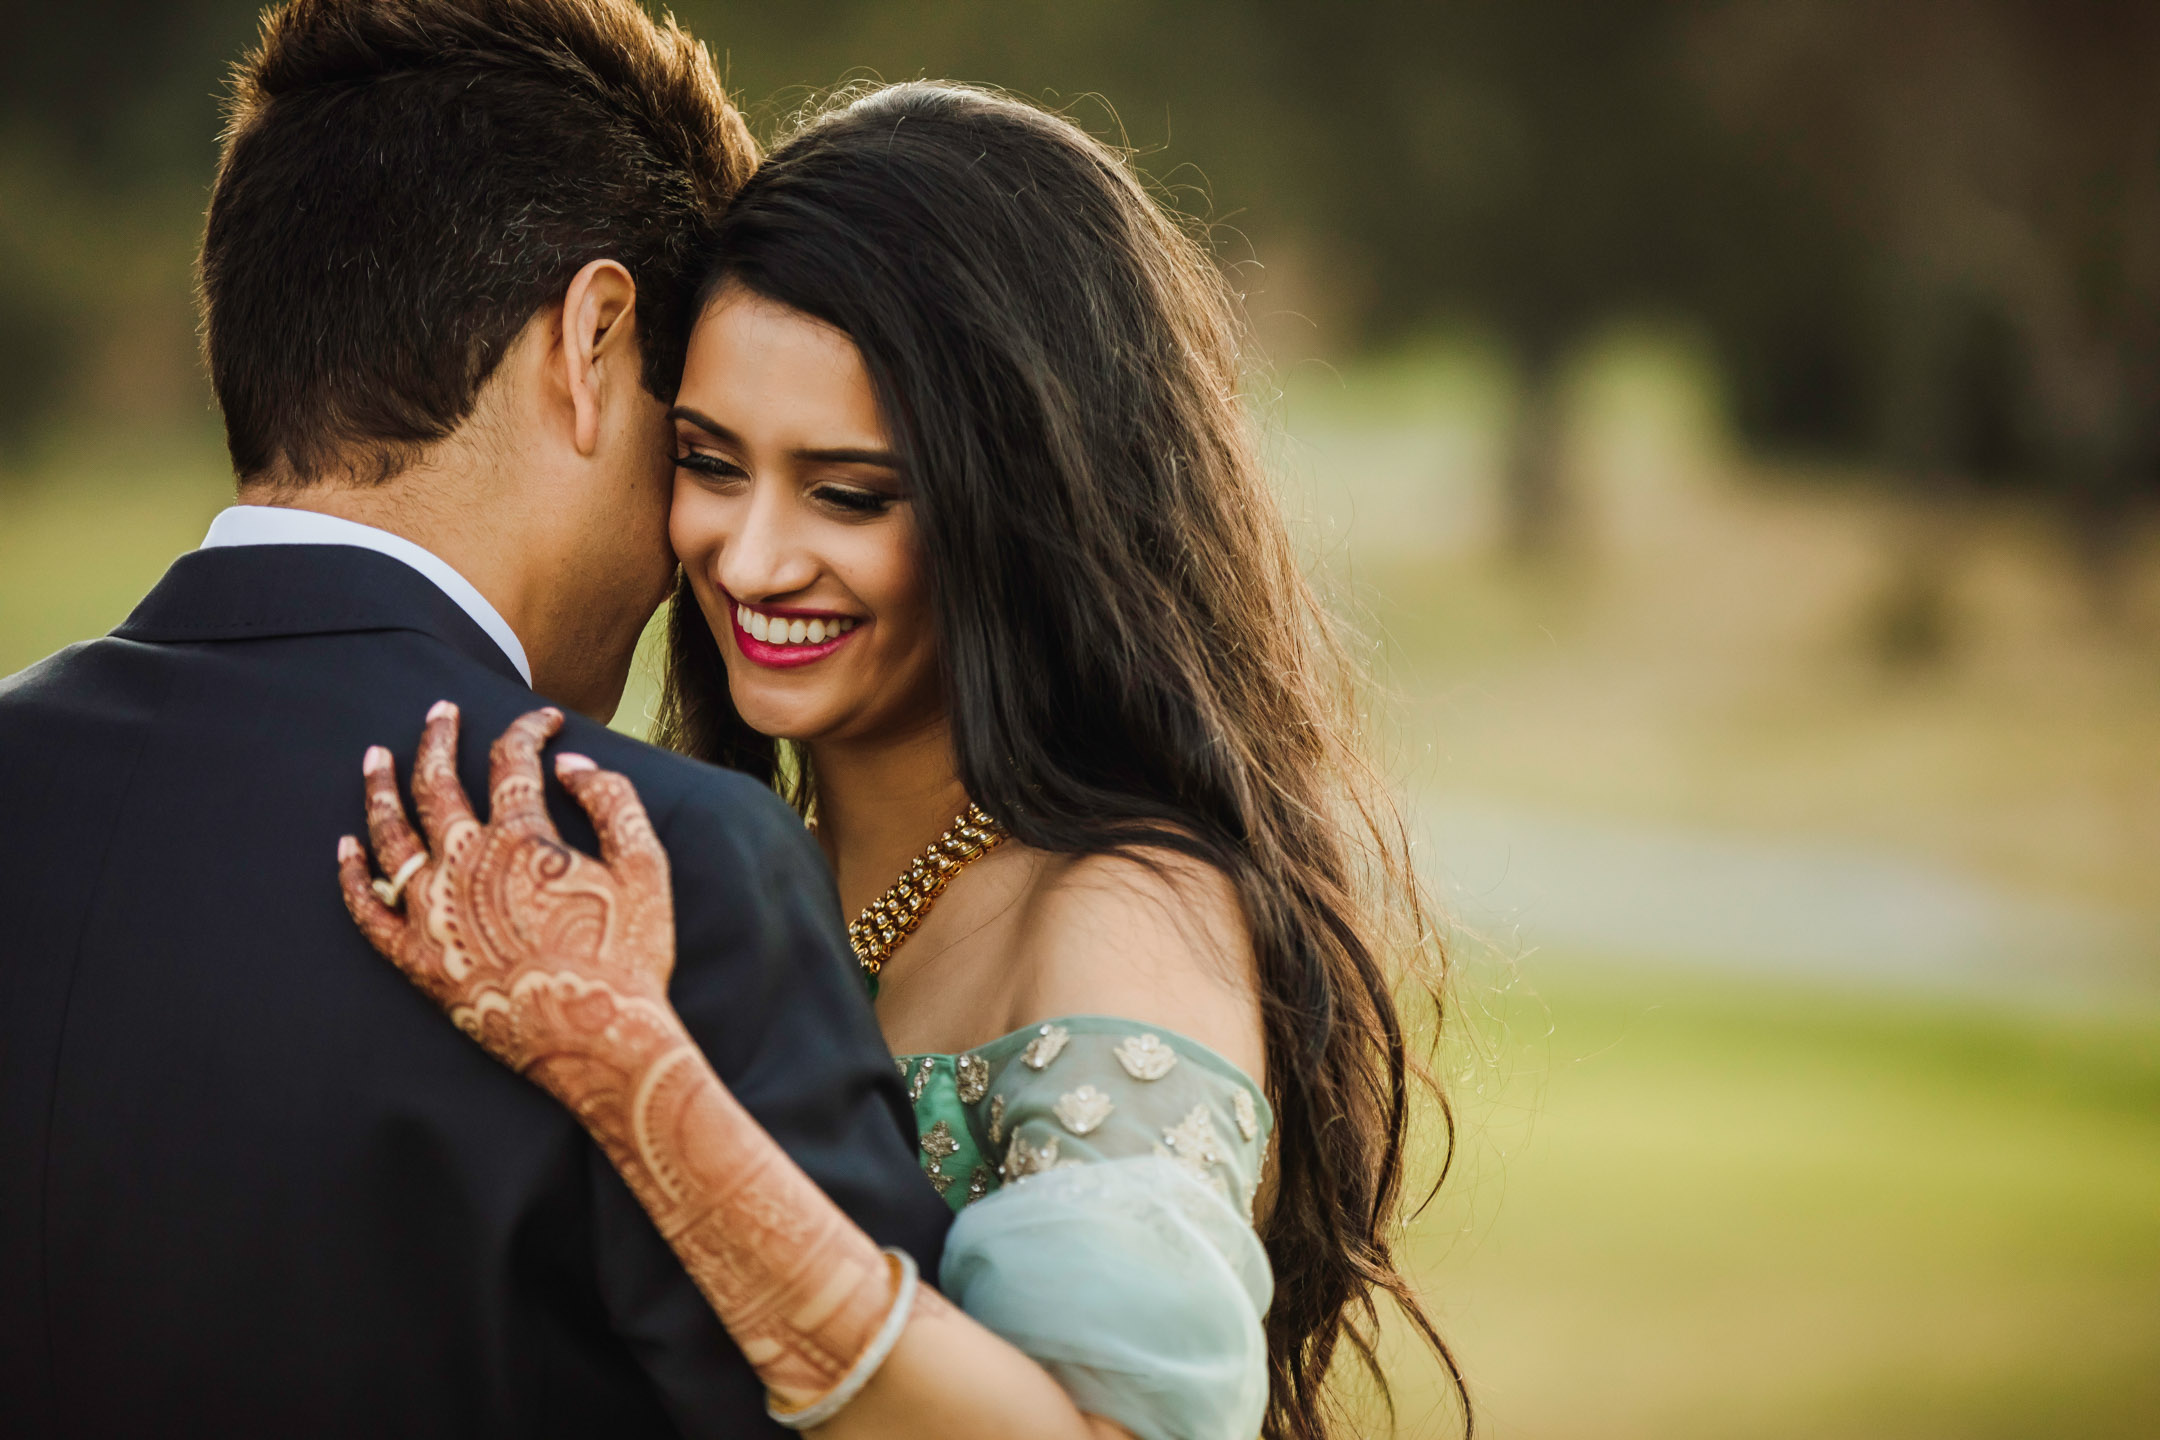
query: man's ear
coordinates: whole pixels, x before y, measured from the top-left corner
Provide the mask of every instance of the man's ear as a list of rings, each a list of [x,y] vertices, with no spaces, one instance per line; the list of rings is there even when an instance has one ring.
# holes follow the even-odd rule
[[[562,375],[573,410],[573,440],[580,454],[590,457],[599,445],[603,396],[606,384],[639,383],[635,316],[636,282],[618,261],[603,259],[589,262],[573,278],[565,291],[561,348]]]

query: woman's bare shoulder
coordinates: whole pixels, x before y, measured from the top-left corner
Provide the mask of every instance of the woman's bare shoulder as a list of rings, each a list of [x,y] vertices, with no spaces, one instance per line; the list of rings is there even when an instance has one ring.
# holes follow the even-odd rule
[[[1257,1080],[1265,1076],[1265,1056],[1255,956],[1241,906],[1231,881],[1212,865],[1174,852],[1153,849],[1131,854],[1053,857],[1039,867],[1025,903],[1011,962],[1016,971],[1014,1028],[1059,1015],[1108,1014],[1143,1021],[1187,1036],[1225,1055]]]

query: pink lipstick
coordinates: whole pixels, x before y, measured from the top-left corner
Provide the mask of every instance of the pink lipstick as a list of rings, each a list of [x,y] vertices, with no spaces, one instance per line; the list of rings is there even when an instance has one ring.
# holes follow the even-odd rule
[[[773,609],[746,605],[729,597],[731,626],[738,649],[750,662],[770,668],[789,668],[815,663],[843,647],[863,624],[854,617],[827,612]]]

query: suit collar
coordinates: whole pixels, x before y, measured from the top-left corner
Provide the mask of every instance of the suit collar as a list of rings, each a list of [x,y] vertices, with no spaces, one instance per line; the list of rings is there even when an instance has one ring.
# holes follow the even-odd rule
[[[395,630],[428,634],[523,686],[526,682],[508,656],[465,611],[430,580],[404,562],[371,550],[342,545],[272,545],[215,547],[183,554],[114,634],[118,638],[155,643],[193,642]]]
[[[471,581],[443,558],[403,535],[334,515],[293,506],[234,505],[221,512],[212,523],[200,548],[240,545],[325,544],[350,546],[379,552],[402,561],[423,575],[457,603],[512,661],[529,685],[532,674],[522,644],[507,620]]]

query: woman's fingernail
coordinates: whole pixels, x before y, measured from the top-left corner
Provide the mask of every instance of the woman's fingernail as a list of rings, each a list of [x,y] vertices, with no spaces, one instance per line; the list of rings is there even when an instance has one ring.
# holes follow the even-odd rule
[[[357,858],[360,852],[360,847],[355,837],[348,835],[339,837],[337,848],[338,859],[342,862]]]
[[[557,755],[556,764],[558,775],[566,775],[594,771],[598,768],[595,762],[588,757],[572,753]]]
[[[542,709],[542,715],[552,723],[560,724],[564,720],[563,712],[553,706]]]
[[[390,766],[393,759],[386,747],[377,745],[368,747],[363,759],[363,772],[373,773]]]
[[[426,718],[430,721],[446,718],[454,718],[458,712],[456,705],[447,700],[439,700],[428,710]]]

